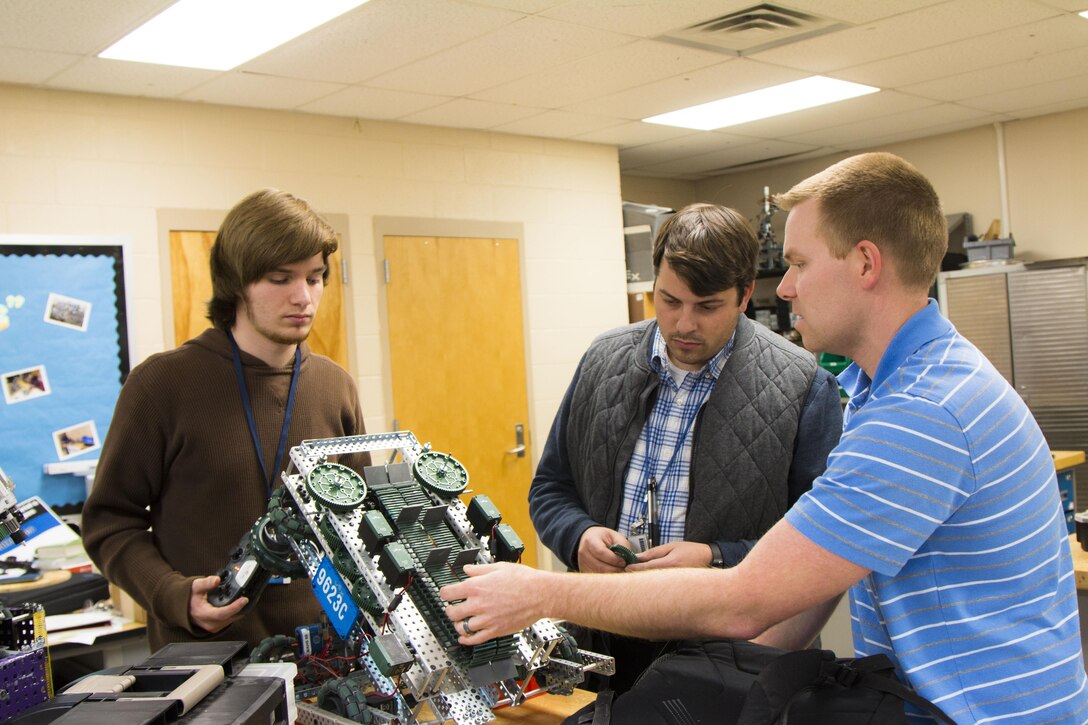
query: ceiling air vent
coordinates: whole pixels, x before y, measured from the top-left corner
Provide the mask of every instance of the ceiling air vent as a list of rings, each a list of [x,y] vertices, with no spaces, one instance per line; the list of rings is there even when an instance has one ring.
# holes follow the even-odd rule
[[[846,23],[777,5],[764,3],[664,34],[656,39],[742,56],[848,27]]]

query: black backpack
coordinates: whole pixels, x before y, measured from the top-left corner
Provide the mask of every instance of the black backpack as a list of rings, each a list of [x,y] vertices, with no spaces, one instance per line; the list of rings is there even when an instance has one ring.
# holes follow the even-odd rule
[[[685,642],[653,663],[630,691],[614,699],[611,692],[600,693],[596,701],[566,720],[565,725],[761,725],[907,725],[903,703],[908,702],[943,723],[955,723],[937,707],[898,681],[890,658],[880,654],[859,659],[837,658],[831,650],[786,651],[742,641],[714,641],[710,642]]]

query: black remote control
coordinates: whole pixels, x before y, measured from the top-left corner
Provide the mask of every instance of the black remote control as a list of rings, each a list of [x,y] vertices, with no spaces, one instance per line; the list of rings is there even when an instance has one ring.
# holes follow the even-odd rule
[[[630,549],[620,544],[613,544],[608,548],[614,553],[620,556],[628,565],[640,563],[640,561],[635,553]]]
[[[231,553],[227,564],[218,574],[221,583],[207,595],[209,603],[217,607],[227,606],[243,596],[248,597],[249,602],[243,611],[247,610],[255,604],[259,595],[268,584],[272,573],[260,565],[253,549],[250,530],[244,534],[236,548]]]

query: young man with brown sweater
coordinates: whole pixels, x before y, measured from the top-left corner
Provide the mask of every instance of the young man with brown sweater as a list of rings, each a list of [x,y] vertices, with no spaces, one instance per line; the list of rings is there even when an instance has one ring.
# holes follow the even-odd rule
[[[268,587],[254,607],[243,613],[245,597],[219,609],[208,602],[208,595],[219,583],[218,572],[244,532],[265,512],[267,500],[288,460],[288,450],[305,439],[364,434],[364,423],[355,383],[347,372],[305,345],[329,274],[328,257],[338,247],[334,230],[304,201],[286,192],[266,189],[247,196],[226,215],[211,252],[212,297],[207,312],[214,327],[175,349],[151,356],[132,371],[122,389],[97,469],[95,485],[83,509],[85,548],[109,581],[120,586],[148,611],[149,642],[153,652],[168,642],[216,638],[257,642],[270,635],[291,633],[296,626],[319,621],[320,608],[306,580]]]

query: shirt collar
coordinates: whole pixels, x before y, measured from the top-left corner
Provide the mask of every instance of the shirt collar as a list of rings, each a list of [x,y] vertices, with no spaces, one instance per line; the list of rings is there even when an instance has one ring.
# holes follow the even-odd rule
[[[726,345],[708,361],[706,365],[698,371],[691,371],[698,376],[706,376],[712,379],[717,380],[735,344],[736,330],[734,331]],[[668,375],[668,359],[667,348],[659,327],[655,324],[655,329],[650,362],[651,368],[660,375]]]
[[[869,377],[855,362],[848,366],[838,377],[839,382],[851,398],[864,392],[866,388],[874,389],[879,387],[887,378],[900,368],[909,356],[929,342],[953,331],[952,325],[940,312],[936,300],[930,299],[926,306],[913,315],[896,333],[881,357],[874,380]]]

